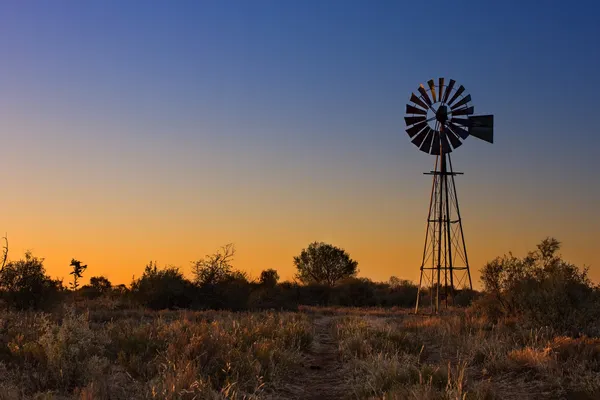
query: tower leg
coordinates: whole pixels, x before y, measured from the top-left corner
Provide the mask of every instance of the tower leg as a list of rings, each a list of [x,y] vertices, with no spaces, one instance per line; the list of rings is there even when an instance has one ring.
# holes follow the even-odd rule
[[[422,262],[420,270],[420,277],[415,309],[415,313],[418,313],[419,305],[423,282],[424,274],[426,280],[428,279],[427,272],[425,266],[428,260],[429,247],[434,245],[430,239],[430,229],[432,228],[430,224],[432,217],[435,213],[434,209],[435,205],[434,200],[437,185],[436,184],[436,176],[434,176],[432,182],[432,186],[430,198],[428,217],[427,220],[428,220],[424,245]],[[439,158],[439,156],[436,156],[434,170],[437,170]],[[433,298],[430,292],[432,310],[433,312]],[[433,284],[433,276],[431,276],[430,283]],[[434,231],[436,226],[433,226]]]
[[[430,287],[429,291],[433,313],[439,312],[441,296],[445,296],[445,303],[447,308],[450,299],[454,300],[457,285],[468,286],[472,290],[472,284],[462,223],[459,207],[454,176],[460,174],[453,171],[450,155],[443,153],[436,157],[434,170],[429,174],[433,175],[426,234],[420,273],[419,285],[416,302],[415,313],[419,310],[420,300],[425,288]]]

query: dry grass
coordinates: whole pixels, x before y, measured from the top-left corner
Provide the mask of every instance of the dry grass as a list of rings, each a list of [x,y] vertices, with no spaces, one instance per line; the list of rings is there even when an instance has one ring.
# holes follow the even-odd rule
[[[0,317],[0,399],[39,398],[124,399],[141,398],[171,399],[214,398],[251,398],[260,397],[289,380],[300,366],[302,352],[309,347],[312,339],[312,324],[307,316],[293,313],[162,312],[149,315],[145,312],[131,313],[107,322],[92,322],[98,318],[69,309],[57,322],[49,315],[38,313],[3,313]]]
[[[250,313],[171,311],[152,312],[140,309],[91,307],[84,311],[66,309],[54,314],[32,313],[0,313],[0,400],[28,398],[45,399],[229,399],[339,398],[339,393],[346,393],[348,398],[415,399],[600,399],[600,338],[559,336],[550,328],[526,329],[515,319],[493,324],[484,318],[457,309],[440,316],[415,316],[408,310],[322,308],[306,307],[299,313],[262,312]],[[345,389],[327,392],[330,377]],[[323,369],[311,370],[313,364]]]
[[[336,329],[341,357],[348,362],[352,370],[349,376],[356,398],[470,399],[555,399],[559,398],[588,399],[600,398],[600,339],[557,337],[551,329],[523,329],[513,319],[492,326],[485,318],[473,317],[462,311],[456,310],[445,315],[425,317],[406,314],[400,319],[396,311],[374,324],[370,318],[352,316],[339,319]]]

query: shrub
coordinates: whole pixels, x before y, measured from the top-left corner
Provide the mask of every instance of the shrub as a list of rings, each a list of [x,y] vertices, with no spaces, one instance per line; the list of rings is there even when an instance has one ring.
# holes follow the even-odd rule
[[[91,287],[95,290],[101,293],[105,293],[110,291],[112,287],[112,285],[110,281],[106,278],[102,276],[96,276],[98,277],[94,277],[90,278],[90,287]]]
[[[279,275],[276,270],[272,269],[262,270],[259,281],[261,285],[269,287],[275,287],[277,284],[279,280]]]
[[[335,287],[334,301],[335,305],[346,306],[354,306],[358,307],[363,306],[374,306],[378,304],[375,294],[375,284],[367,278],[348,278]]]
[[[82,287],[80,291],[85,297],[90,299],[94,299],[107,294],[111,293],[112,289],[112,285],[110,281],[106,278],[102,276],[90,278],[90,284]]]
[[[59,299],[62,288],[62,283],[47,276],[43,264],[44,259],[35,257],[28,251],[23,259],[6,264],[0,275],[0,286],[3,291],[3,296],[9,307],[13,307],[19,309],[48,309]]]
[[[190,306],[194,297],[193,285],[187,280],[183,276],[177,267],[167,267],[161,270],[158,269],[156,263],[150,262],[146,267],[142,277],[132,282],[131,287],[132,296],[143,305],[152,309],[164,309],[185,308]]]
[[[235,253],[235,248],[233,244],[227,244],[212,255],[208,255],[194,262],[193,263],[192,272],[194,276],[194,281],[198,286],[209,285],[215,285],[230,278],[233,268],[231,262]]]
[[[510,254],[495,259],[484,266],[481,278],[487,294],[487,298],[479,300],[474,308],[493,318],[508,316],[518,316],[535,326],[549,326],[564,333],[576,335],[583,333],[594,335],[600,334],[600,289],[593,286],[587,275],[587,269],[581,269],[563,260],[557,252],[560,248],[560,242],[553,238],[547,238],[538,245],[536,250],[521,259]]]

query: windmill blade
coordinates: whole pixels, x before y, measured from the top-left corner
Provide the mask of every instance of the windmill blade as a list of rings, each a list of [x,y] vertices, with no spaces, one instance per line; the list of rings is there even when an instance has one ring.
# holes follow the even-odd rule
[[[413,106],[408,104],[406,106],[406,113],[409,114],[416,114],[427,115],[427,111]]]
[[[407,126],[408,126],[419,123],[420,122],[426,121],[426,117],[424,116],[414,116],[412,117],[404,117]]]
[[[442,102],[447,103],[447,100],[455,84],[455,81],[452,79],[451,78],[448,86],[446,89]]]
[[[440,137],[439,132],[435,131],[434,130],[433,141],[430,152],[430,154],[435,155],[439,155],[440,153]]]
[[[474,107],[470,106],[472,107],[468,107],[456,110],[457,111],[452,111],[452,116],[470,115],[474,113]]]
[[[421,150],[427,153],[431,152],[430,151],[431,144],[434,136],[437,132],[433,130],[429,129],[429,132],[422,144],[421,143],[420,150]]]
[[[410,101],[418,105],[426,110],[428,109],[428,105],[424,102],[418,97],[413,93],[411,93]]]
[[[451,122],[447,127],[449,129],[455,134],[457,135],[464,140],[465,139],[469,136],[469,132],[461,127]]]
[[[429,106],[433,105],[432,104],[432,103],[427,92],[422,84],[421,83],[419,89],[417,90],[421,93],[423,101]]]
[[[428,135],[432,132],[431,128],[427,127],[426,128],[422,130],[419,134],[412,139],[412,143],[419,147],[423,142]]]
[[[451,107],[452,110],[458,109],[460,107],[467,104],[467,103],[471,101],[471,95],[469,94],[463,98],[458,102]]]
[[[445,132],[440,132],[440,138],[442,151],[445,153],[449,153],[453,150],[452,149],[448,140],[447,135]]]
[[[448,103],[448,105],[452,105],[452,104],[465,90],[464,86],[461,85],[458,89],[454,94]]]
[[[423,122],[416,124],[406,130],[406,131],[411,138],[415,136],[418,133],[424,128],[428,126],[426,121],[423,121]]]
[[[433,102],[434,103],[438,102],[437,101],[436,98],[436,94],[435,83],[433,79],[432,79],[428,81],[428,84],[430,88],[432,96]]]
[[[462,143],[456,134],[451,130],[447,128],[444,131],[445,135],[450,142],[453,148],[455,149],[460,146],[462,145]]]
[[[438,79],[439,85],[439,91],[438,95],[439,97],[439,101],[442,101],[444,90],[444,78],[440,78]]]
[[[493,144],[493,115],[485,115],[479,116],[470,117],[469,120],[470,121],[469,134],[480,139],[488,142]]]

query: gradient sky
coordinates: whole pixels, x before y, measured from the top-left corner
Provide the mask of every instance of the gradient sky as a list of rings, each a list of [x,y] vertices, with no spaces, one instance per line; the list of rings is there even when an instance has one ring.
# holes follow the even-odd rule
[[[562,240],[565,259],[589,267],[592,278],[600,282],[600,226],[599,129],[600,83],[600,6],[594,1],[443,2],[365,1],[202,1],[150,2],[114,1],[3,2],[0,8],[0,128],[2,191],[0,198],[0,232],[8,232],[12,260],[28,249],[45,260],[49,274],[67,279],[73,256],[89,265],[87,276],[105,275],[115,283],[129,283],[133,275],[139,276],[148,260],[180,266],[189,274],[190,262],[231,241],[238,247],[235,266],[257,276],[263,268],[276,268],[285,279],[294,276],[293,257],[311,241],[326,241],[345,248],[359,263],[360,275],[383,281],[393,275],[418,279],[431,179],[421,173],[432,169],[434,158],[417,150],[404,131],[404,105],[419,83],[441,76],[458,80],[472,94],[477,114],[495,113],[495,143],[491,145],[470,137],[453,155],[454,168],[465,173],[457,183],[471,267],[478,283],[478,270],[488,260],[509,251],[521,256],[547,235]]]

